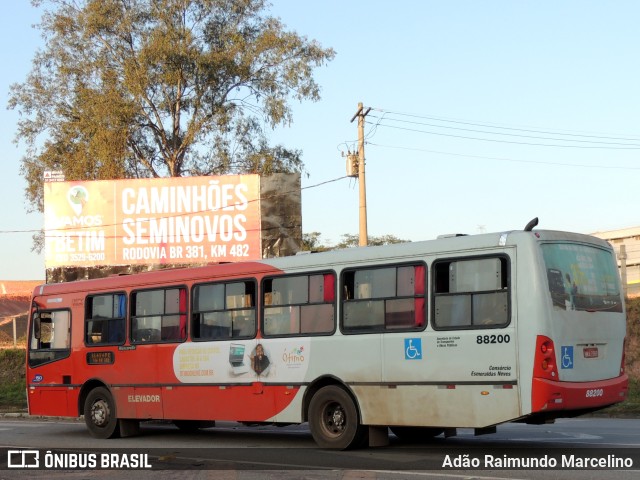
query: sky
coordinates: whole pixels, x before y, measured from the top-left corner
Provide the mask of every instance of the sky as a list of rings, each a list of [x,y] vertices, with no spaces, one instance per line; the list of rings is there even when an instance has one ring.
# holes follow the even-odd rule
[[[366,186],[369,236],[390,235],[413,241],[432,239],[442,234],[494,232],[521,229],[534,217],[539,217],[539,228],[590,233],[640,225],[637,196],[640,173],[640,65],[638,61],[640,2],[464,0],[431,1],[325,0],[274,0],[269,13],[280,18],[287,28],[336,50],[336,59],[315,70],[315,80],[322,86],[320,102],[293,102],[293,124],[271,132],[272,142],[302,150],[306,173],[302,181],[303,233],[319,232],[324,244],[336,244],[344,234],[358,234],[359,208],[358,182],[345,176],[345,158],[341,155],[357,150],[357,124],[350,122],[360,102],[371,108],[365,120]],[[0,143],[3,171],[0,182],[5,207],[0,209],[0,280],[44,280],[44,256],[31,251],[33,232],[43,227],[43,215],[28,212],[20,166],[26,145],[14,142],[18,112],[6,109],[10,84],[26,80],[35,52],[44,45],[39,32],[33,28],[42,13],[25,2],[16,2],[0,20],[0,100]]]

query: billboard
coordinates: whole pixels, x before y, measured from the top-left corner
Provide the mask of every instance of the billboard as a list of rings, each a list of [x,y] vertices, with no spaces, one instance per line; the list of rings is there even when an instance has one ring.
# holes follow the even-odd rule
[[[96,181],[44,182],[45,264],[47,269],[70,266],[87,267],[109,265],[166,264],[197,264],[261,259],[260,175],[228,175],[213,177],[173,177],[169,178]]]

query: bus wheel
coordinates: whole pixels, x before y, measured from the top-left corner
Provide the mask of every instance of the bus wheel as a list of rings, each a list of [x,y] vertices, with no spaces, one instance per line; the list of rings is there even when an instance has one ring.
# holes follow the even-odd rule
[[[428,441],[434,437],[444,432],[444,429],[432,427],[417,427],[398,426],[394,427],[390,427],[391,432],[403,442],[412,443],[420,443]]]
[[[366,437],[366,428],[361,426],[356,406],[350,395],[340,387],[331,385],[321,388],[312,398],[309,407],[309,424],[312,435],[316,443],[322,448],[339,449],[343,450],[361,445]]]
[[[88,395],[85,401],[84,408],[84,414],[85,422],[92,436],[103,439],[119,437],[120,433],[118,420],[116,416],[115,404],[112,396],[106,388],[99,387],[92,390]]]

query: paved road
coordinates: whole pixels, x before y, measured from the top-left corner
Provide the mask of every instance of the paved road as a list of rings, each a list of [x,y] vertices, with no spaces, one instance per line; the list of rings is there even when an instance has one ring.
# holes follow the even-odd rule
[[[389,447],[341,452],[326,451],[316,448],[306,426],[276,427],[247,427],[232,423],[220,423],[217,427],[194,434],[185,434],[169,424],[144,424],[141,436],[112,440],[98,440],[89,436],[83,423],[78,421],[0,419],[0,449],[38,449],[43,456],[48,449],[86,455],[108,453],[146,454],[154,468],[161,468],[163,472],[144,470],[136,471],[94,470],[72,471],[22,471],[6,469],[7,458],[0,458],[0,478],[49,478],[80,479],[133,478],[137,480],[156,479],[159,475],[169,478],[291,479],[296,478],[321,479],[360,478],[403,479],[407,478],[488,479],[608,479],[623,480],[640,478],[640,420],[598,419],[559,420],[556,424],[535,426],[515,424],[500,425],[496,434],[474,437],[472,430],[460,429],[457,437],[445,438],[439,437],[424,445],[404,445],[392,436]],[[549,459],[578,459],[599,457],[619,462],[633,461],[636,470],[582,469],[563,470],[535,469],[512,470],[500,467],[496,462],[517,459],[530,462],[545,456]],[[492,456],[494,468],[456,468],[455,461],[475,459],[484,467],[488,455]],[[453,467],[441,468],[448,461]]]

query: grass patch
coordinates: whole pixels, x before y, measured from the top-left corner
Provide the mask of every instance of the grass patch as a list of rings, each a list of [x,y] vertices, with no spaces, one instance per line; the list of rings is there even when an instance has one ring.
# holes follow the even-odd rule
[[[27,409],[26,392],[26,387],[24,379],[22,381],[0,385],[0,407],[10,407],[10,409]]]
[[[611,416],[631,416],[640,415],[640,380],[631,378],[629,382],[629,387],[627,399],[623,402],[600,411],[599,413]]]
[[[0,406],[3,410],[20,409],[24,409],[27,407],[25,374],[25,349],[0,349]]]

